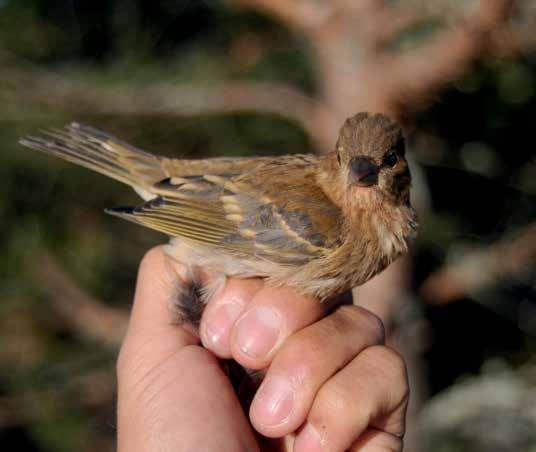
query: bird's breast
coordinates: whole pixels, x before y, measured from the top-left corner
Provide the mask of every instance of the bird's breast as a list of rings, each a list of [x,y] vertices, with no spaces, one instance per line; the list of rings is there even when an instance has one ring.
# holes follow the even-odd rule
[[[410,207],[406,206],[396,207],[384,208],[372,213],[370,217],[370,224],[375,234],[379,249],[387,259],[390,262],[401,254],[408,252],[410,241],[416,236],[416,218],[414,210]]]

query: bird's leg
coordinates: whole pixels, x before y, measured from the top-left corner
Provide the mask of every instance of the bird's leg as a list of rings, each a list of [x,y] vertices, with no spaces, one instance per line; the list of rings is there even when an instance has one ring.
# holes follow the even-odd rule
[[[185,276],[177,286],[176,291],[176,296],[171,299],[169,308],[172,314],[173,322],[178,324],[187,323],[198,328],[205,307],[218,291],[224,288],[227,279],[225,274],[212,275],[208,283],[203,283],[200,272],[197,268],[190,266]],[[224,361],[224,367],[245,411],[247,411],[255,393],[265,374],[265,370],[254,370],[245,368],[232,359]]]
[[[176,295],[170,299],[169,308],[172,318],[172,323],[178,324],[189,323],[198,328],[204,307],[200,297],[200,293],[201,287],[197,285],[193,279],[189,279],[182,282],[178,288],[177,287]]]
[[[225,286],[226,276],[222,274],[210,279],[210,282],[203,284],[199,270],[194,267],[188,267],[187,276],[177,287],[177,291],[176,295],[170,302],[170,310],[172,314],[173,323],[181,324],[182,323],[189,323],[198,328],[205,306],[216,293]]]

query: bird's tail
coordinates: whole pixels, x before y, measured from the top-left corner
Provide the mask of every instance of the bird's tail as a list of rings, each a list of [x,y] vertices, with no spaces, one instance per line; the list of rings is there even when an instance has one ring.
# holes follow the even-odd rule
[[[21,139],[19,143],[30,148],[50,154],[93,170],[131,186],[137,191],[141,191],[168,176],[162,166],[162,159],[138,149],[114,137],[89,126],[76,123],[72,123],[61,129],[55,129],[43,131],[41,136],[28,136]]]

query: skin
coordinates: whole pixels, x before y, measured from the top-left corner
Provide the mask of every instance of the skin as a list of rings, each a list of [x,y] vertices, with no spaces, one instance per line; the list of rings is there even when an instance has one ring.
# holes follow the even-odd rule
[[[384,333],[381,321],[369,311],[357,306],[341,306],[326,315],[325,308],[316,300],[302,297],[285,288],[274,288],[257,279],[243,280],[231,279],[206,308],[200,327],[201,345],[199,336],[190,328],[172,324],[168,304],[186,275],[186,269],[168,258],[159,247],[150,251],[141,263],[131,320],[117,363],[118,387],[118,448],[119,452],[206,451],[231,451],[292,450],[298,452],[329,451],[392,452],[401,450],[409,391],[404,361],[397,353],[384,345]],[[265,369],[266,375],[251,404],[248,421],[218,357],[234,359],[243,366],[255,369]]]

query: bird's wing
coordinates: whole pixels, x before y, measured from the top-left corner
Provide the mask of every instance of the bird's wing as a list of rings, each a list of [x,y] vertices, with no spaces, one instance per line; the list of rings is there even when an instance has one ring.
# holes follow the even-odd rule
[[[135,208],[122,208],[108,210],[113,214],[172,236],[184,237],[208,245],[221,248],[229,252],[246,256],[255,256],[279,263],[295,263],[304,262],[323,253],[336,244],[340,235],[341,213],[315,184],[312,166],[316,157],[310,156],[290,156],[278,158],[247,173],[239,175],[224,174],[168,178],[154,185],[150,190],[159,197]]]
[[[170,159],[149,154],[97,129],[73,122],[63,129],[45,131],[42,136],[24,138],[20,142],[27,146],[88,168],[130,185],[148,202],[136,208],[112,209],[111,213],[171,235],[185,237],[203,243],[224,248],[230,252],[257,256],[282,262],[293,262],[310,259],[333,245],[339,237],[340,212],[314,183],[315,156],[298,156],[250,158],[226,158],[202,160],[188,160]]]
[[[92,127],[78,123],[72,123],[61,129],[44,130],[40,136],[28,136],[21,139],[20,143],[33,149],[52,155],[93,170],[131,186],[146,200],[156,197],[149,190],[154,184],[168,177],[177,176],[190,176],[204,174],[210,164],[211,171],[218,173],[241,173],[259,164],[270,160],[270,157],[220,158],[205,160],[194,160],[172,159],[154,155],[139,149],[111,135]]]

